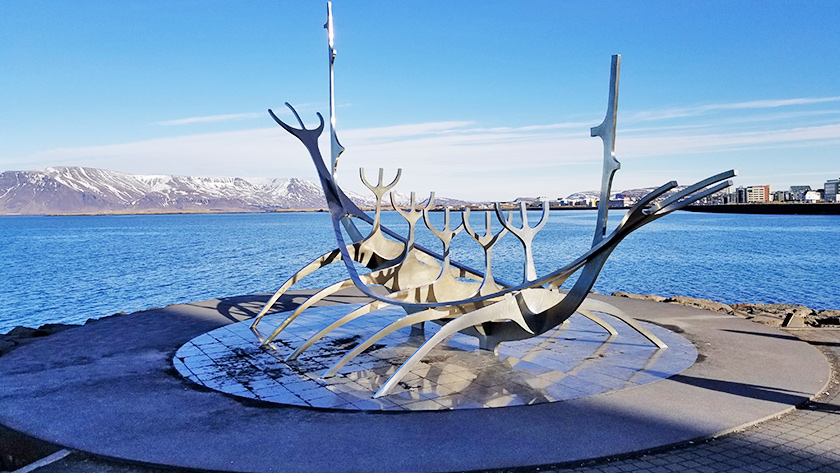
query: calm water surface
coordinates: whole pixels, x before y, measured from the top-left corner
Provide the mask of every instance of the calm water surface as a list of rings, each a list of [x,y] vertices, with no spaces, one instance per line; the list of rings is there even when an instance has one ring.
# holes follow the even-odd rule
[[[0,334],[17,325],[35,326],[52,322],[76,323],[110,314],[233,295],[273,291],[304,263],[334,248],[327,213],[278,213],[262,214],[21,217],[0,217]],[[840,308],[840,216],[715,215],[678,212],[636,231],[619,245],[605,266],[594,288],[601,293],[620,291],[701,297],[727,302],[784,302],[808,305],[819,309]],[[538,274],[549,272],[585,252],[591,243],[595,211],[555,211],[534,241]],[[518,282],[522,276],[520,243],[508,234],[494,250],[494,274],[505,282]],[[478,245],[462,232],[453,240],[453,257],[475,268],[483,268],[483,255]],[[320,287],[344,277],[343,264],[306,278],[297,287]],[[402,218],[391,212],[384,214],[384,224],[401,232],[406,228]],[[440,242],[423,228],[417,238],[431,248],[439,250]],[[473,213],[473,227],[483,234],[483,216]],[[618,211],[609,220],[615,226],[624,212]],[[540,219],[538,213],[529,216],[532,225]],[[441,228],[442,214],[434,214]]]

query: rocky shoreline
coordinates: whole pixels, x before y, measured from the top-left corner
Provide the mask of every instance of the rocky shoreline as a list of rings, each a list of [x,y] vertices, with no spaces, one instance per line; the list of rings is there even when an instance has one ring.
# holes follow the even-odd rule
[[[18,326],[4,334],[0,334],[0,356],[19,346],[27,344],[44,337],[70,329],[95,322],[104,318],[130,315],[124,312],[120,312],[101,318],[93,318],[89,319],[82,324],[71,324],[55,323],[45,324],[37,328],[33,328],[24,326]]]
[[[645,294],[635,294],[623,292],[613,292],[611,296],[683,305],[690,307],[724,313],[744,318],[768,325],[792,328],[802,328],[806,327],[815,328],[840,328],[840,310],[829,309],[820,311],[801,305],[778,303],[774,304],[754,303],[741,303],[730,305],[706,299],[681,296],[667,297]]]

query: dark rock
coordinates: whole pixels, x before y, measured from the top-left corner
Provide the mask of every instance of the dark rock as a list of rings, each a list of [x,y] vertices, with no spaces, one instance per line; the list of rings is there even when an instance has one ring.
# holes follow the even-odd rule
[[[746,303],[732,305],[734,309],[743,311],[750,314],[769,316],[780,318],[784,318],[789,315],[800,317],[807,317],[815,314],[814,310],[802,305],[786,304],[768,304],[758,303],[756,304]]]
[[[802,305],[778,303],[771,304],[757,303],[741,303],[730,305],[706,299],[678,296],[667,298],[655,295],[637,294],[622,292],[613,292],[611,296],[678,304],[700,309],[726,313],[748,319],[756,322],[774,326],[799,327],[811,326],[813,327],[840,326],[840,310],[828,310],[818,311]]]
[[[622,297],[639,300],[647,300],[657,302],[665,302],[667,298],[660,296],[656,295],[642,294],[637,294],[622,292],[614,292],[610,295],[617,297]]]
[[[726,304],[707,299],[686,297],[684,296],[675,296],[664,300],[668,303],[678,304],[690,307],[698,308],[704,310],[733,314],[733,308]]]
[[[808,320],[808,324],[813,326],[820,327],[826,326],[833,327],[840,326],[840,310],[827,309],[819,312]]]
[[[29,342],[36,338],[48,336],[66,330],[76,327],[78,325],[66,324],[46,324],[36,329],[28,327],[20,326],[14,328],[7,333],[0,336],[0,356],[7,353],[16,347]]]
[[[12,350],[18,343],[11,339],[7,339],[5,335],[1,335],[0,338],[0,356]]]
[[[22,339],[29,338],[33,337],[37,330],[29,327],[17,326],[10,331],[4,336],[10,339]]]
[[[77,325],[69,324],[46,324],[41,326],[37,329],[33,335],[35,337],[39,337],[46,336],[61,332],[72,328],[77,327]]]

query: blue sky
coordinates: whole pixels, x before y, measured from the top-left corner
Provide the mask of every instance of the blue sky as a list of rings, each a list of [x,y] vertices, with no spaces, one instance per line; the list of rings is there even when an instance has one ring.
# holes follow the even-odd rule
[[[536,196],[558,197],[600,186],[601,140],[589,137],[589,128],[602,122],[606,104],[611,54],[622,54],[616,153],[622,164],[613,189],[659,185],[674,178],[684,185],[728,168],[739,169],[736,185],[769,184],[775,189],[804,184],[816,187],[840,175],[840,1],[572,2],[546,1],[360,2],[334,1],[336,36],[336,97],[339,138],[347,149],[340,161],[339,177],[344,187],[359,191],[358,168],[404,168],[399,190],[478,200]],[[316,111],[328,114],[325,2],[249,1],[77,1],[2,0],[0,12],[0,170],[32,170],[52,166],[83,165],[133,173],[316,179],[314,170],[302,145],[272,122],[265,109],[271,108],[293,121],[282,103],[293,103],[309,125],[317,124]]]

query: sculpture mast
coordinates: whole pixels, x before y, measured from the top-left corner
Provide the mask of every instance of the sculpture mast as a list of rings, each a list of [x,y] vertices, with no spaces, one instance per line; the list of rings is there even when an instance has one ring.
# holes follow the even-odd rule
[[[327,21],[324,26],[328,33],[329,84],[330,104],[330,134],[331,138],[330,145],[331,164],[330,169],[331,177],[334,183],[336,181],[335,177],[338,159],[344,150],[337,137],[336,132],[335,106],[334,89],[334,62],[336,54],[334,47],[334,34],[332,12],[332,3],[327,1]],[[355,242],[361,241],[364,237],[349,217],[345,216],[341,218],[341,222],[351,239]]]
[[[327,28],[328,36],[329,75],[330,101],[330,123],[331,145],[331,173],[334,179],[336,173],[338,158],[345,149],[339,142],[336,133],[335,104],[334,93],[334,64],[336,53],[334,46],[334,35],[332,13],[332,3],[327,1],[327,21],[323,28]]]
[[[612,181],[615,173],[620,167],[620,163],[615,157],[615,137],[620,64],[620,55],[612,55],[608,105],[604,120],[599,126],[591,128],[591,137],[599,136],[602,140],[604,149],[601,191],[598,207],[598,214],[595,233],[592,245],[593,247],[602,241],[606,235],[607,223],[607,218]]]

